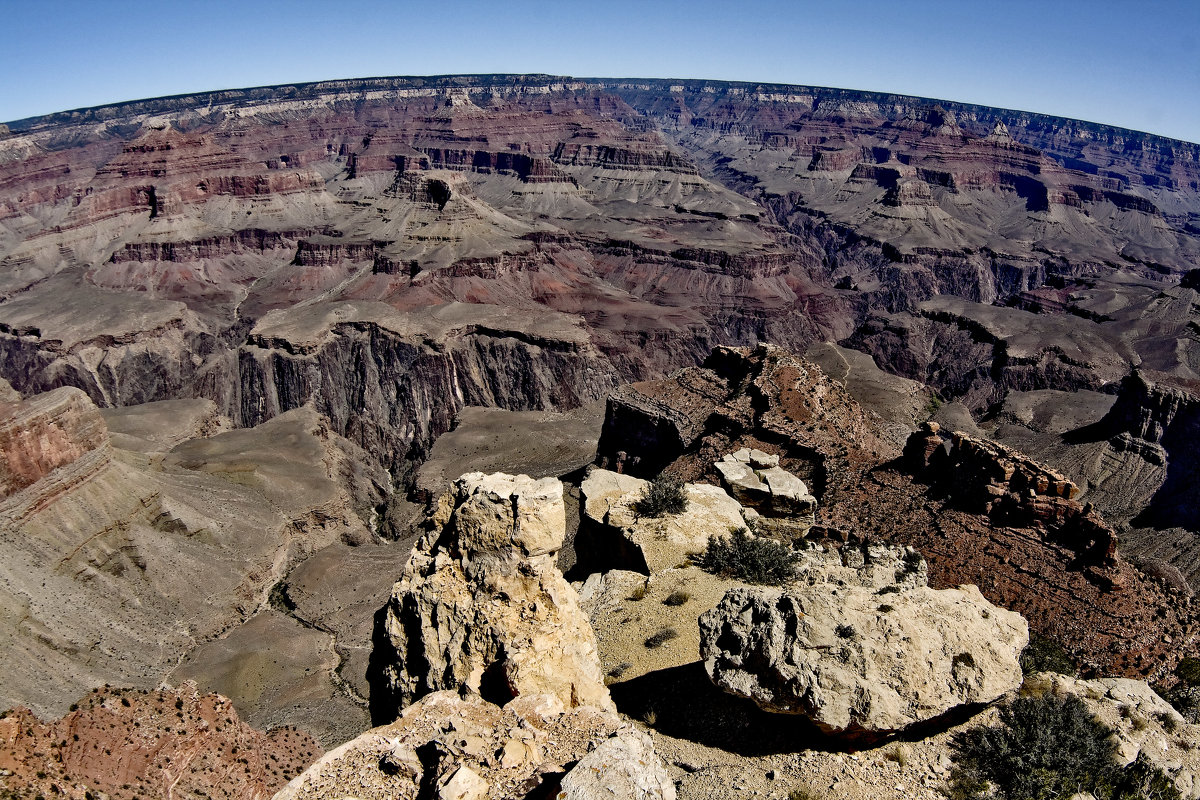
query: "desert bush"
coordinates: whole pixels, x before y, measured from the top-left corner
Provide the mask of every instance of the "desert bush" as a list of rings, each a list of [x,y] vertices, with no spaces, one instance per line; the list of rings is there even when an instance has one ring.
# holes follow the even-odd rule
[[[1057,641],[1037,633],[1031,633],[1029,641],[1020,657],[1020,664],[1024,675],[1030,675],[1039,672],[1051,672],[1071,676],[1077,675],[1077,668],[1074,662]]]
[[[678,632],[673,628],[662,628],[650,637],[644,643],[645,647],[652,649],[660,647],[665,643],[678,637]]]
[[[744,528],[731,528],[729,537],[710,536],[705,552],[699,556],[698,566],[710,573],[751,583],[780,585],[794,577],[798,555],[786,546],[774,540],[754,537]]]
[[[1180,660],[1174,671],[1175,675],[1182,681],[1189,686],[1200,686],[1200,659],[1189,656]]]
[[[790,791],[788,795],[788,800],[822,800],[823,796],[822,794],[808,787],[799,787]]]
[[[1099,800],[1133,800],[1137,798],[1179,798],[1170,780],[1152,765],[1136,762],[1123,769],[1116,764],[1117,748],[1112,730],[1094,718],[1078,697],[1059,698],[1048,696],[1019,698],[999,711],[1000,725],[993,727],[975,727],[959,733],[951,740],[957,764],[951,776],[950,796],[958,800],[982,800],[989,797],[1016,800],[1064,797],[1088,791]]]
[[[633,509],[639,516],[656,517],[678,514],[686,510],[688,502],[682,482],[672,476],[661,475],[656,478],[644,489],[642,494],[633,504]]]
[[[899,583],[904,581],[908,576],[917,572],[924,560],[920,553],[914,550],[908,550],[903,557],[901,567],[894,573],[894,580]]]
[[[687,592],[682,590],[676,590],[662,601],[664,605],[675,607],[684,605],[691,599],[691,595]]]

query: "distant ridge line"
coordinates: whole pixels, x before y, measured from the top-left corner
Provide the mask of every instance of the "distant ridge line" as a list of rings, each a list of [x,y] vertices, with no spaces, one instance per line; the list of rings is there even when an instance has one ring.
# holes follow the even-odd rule
[[[1036,126],[1057,126],[1065,123],[1103,138],[1135,138],[1160,149],[1164,147],[1187,152],[1192,160],[1200,161],[1200,143],[1179,139],[1115,125],[1041,113],[915,95],[796,84],[705,79],[575,77],[534,73],[530,74],[480,74],[417,76],[385,76],[290,83],[242,88],[205,91],[123,101],[68,110],[14,120],[5,124],[12,134],[35,133],[58,127],[101,123],[132,116],[203,110],[214,106],[243,107],[270,101],[293,101],[316,100],[330,94],[362,94],[372,92],[417,92],[414,96],[426,96],[453,89],[480,90],[508,89],[519,94],[555,86],[554,91],[577,91],[591,89],[622,91],[651,91],[682,87],[685,92],[726,92],[737,89],[752,95],[812,95],[814,102],[833,99],[854,100],[884,105],[939,105],[948,110],[988,120],[1021,120]],[[772,102],[771,98],[759,98],[763,102]]]

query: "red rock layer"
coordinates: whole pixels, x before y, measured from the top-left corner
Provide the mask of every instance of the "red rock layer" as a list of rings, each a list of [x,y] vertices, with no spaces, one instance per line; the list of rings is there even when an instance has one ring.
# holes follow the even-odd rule
[[[237,800],[264,800],[319,757],[323,751],[309,735],[292,728],[278,728],[264,734],[241,721],[229,700],[217,694],[200,695],[191,689],[140,691],[105,688],[86,696],[73,711],[55,722],[43,723],[25,708],[6,711],[0,721],[0,793],[19,798],[47,797],[92,798],[98,792],[114,800],[141,798],[204,797]]]
[[[85,454],[108,444],[107,428],[97,409],[81,390],[65,387],[12,404],[0,404],[0,497],[9,495],[33,484],[58,468],[71,464]]]

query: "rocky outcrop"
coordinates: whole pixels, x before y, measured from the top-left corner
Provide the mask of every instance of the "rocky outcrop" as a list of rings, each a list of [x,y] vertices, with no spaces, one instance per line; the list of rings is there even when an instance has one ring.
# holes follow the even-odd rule
[[[764,445],[764,458],[779,456],[778,466],[793,474],[819,495],[825,487],[830,470],[891,455],[896,449],[878,434],[878,420],[859,406],[842,384],[830,379],[817,365],[780,348],[764,345],[751,349],[717,347],[701,367],[684,370],[662,381],[641,383],[625,387],[610,398],[598,450],[598,463],[640,475],[653,475],[686,453],[699,459],[711,454],[703,468],[694,468],[690,474],[702,474],[717,482],[720,476],[713,464],[738,448],[729,445],[745,435]]]
[[[1044,531],[1045,535],[1063,542],[1077,551],[1082,561],[1104,570],[1112,570],[1117,560],[1117,534],[1091,506],[1077,502],[1078,487],[1065,476],[999,443],[957,432],[947,441],[940,434],[940,425],[930,422],[911,436],[905,448],[906,462],[919,478],[936,484],[954,501],[971,510],[985,514],[996,524]]]
[[[565,517],[562,485],[557,479],[474,473],[459,478],[453,493],[442,497],[430,531],[420,540],[383,614],[374,657],[378,676],[372,687],[373,712],[377,719],[393,716],[422,696],[440,690],[468,691],[500,705],[519,697],[550,694],[567,708],[587,706],[610,710],[614,707],[601,677],[594,636],[575,593],[555,565],[555,555],[564,543]]]
[[[595,570],[624,569],[650,574],[673,567],[687,560],[688,554],[703,551],[710,537],[725,537],[732,528],[746,525],[744,509],[721,488],[705,484],[687,484],[683,490],[688,502],[685,511],[654,518],[640,515],[634,507],[649,485],[648,481],[601,469],[592,469],[581,485],[583,507],[581,533],[575,544],[581,560]]]
[[[0,497],[8,496],[34,484],[56,470],[74,464],[82,459],[88,463],[79,465],[83,472],[93,471],[106,462],[111,450],[107,428],[98,410],[79,389],[63,388],[9,404],[0,404]]]
[[[1087,438],[1088,433],[1107,438],[1110,447],[1116,452],[1129,452],[1157,466],[1166,468],[1164,479],[1135,524],[1146,527],[1163,528],[1178,526],[1195,533],[1200,526],[1196,521],[1200,506],[1196,501],[1195,485],[1200,476],[1200,460],[1194,444],[1200,439],[1200,400],[1194,387],[1189,388],[1184,382],[1160,376],[1147,375],[1136,371],[1122,381],[1116,401],[1107,415],[1089,431],[1080,432],[1077,438]]]
[[[372,729],[325,755],[275,796],[275,800],[340,800],[349,796],[363,800],[415,800],[426,797],[441,800],[520,800],[528,796],[553,796],[563,778],[593,749],[598,752],[613,733],[620,736],[609,750],[621,753],[625,741],[642,742],[640,736],[624,728],[615,714],[590,707],[567,709],[552,696],[525,695],[500,707],[475,696],[460,697],[456,692],[440,691],[428,695],[407,708],[399,719],[385,726]],[[639,774],[652,775],[656,757],[650,749],[642,754],[649,761]],[[624,762],[612,765],[617,773]]]
[[[816,501],[804,483],[794,475],[779,467],[779,456],[767,454],[757,450],[742,448],[723,457],[715,463],[723,484],[739,503],[767,517],[786,520],[792,538],[803,537],[815,522]]]
[[[1022,677],[1018,659],[1028,640],[1028,628],[1021,616],[988,603],[974,585],[936,591],[912,579],[902,586],[895,583],[910,578],[898,556],[876,548],[866,553],[866,565],[877,560],[888,562],[883,576],[874,571],[859,585],[819,580],[834,574],[815,570],[783,589],[739,588],[728,591],[719,605],[701,616],[701,654],[711,679],[725,690],[750,699],[767,711],[805,716],[825,730],[853,736],[882,736],[939,716],[958,706],[990,702],[1020,685]]]
[[[676,787],[661,758],[655,753],[650,738],[644,733],[634,730],[619,734],[606,741],[582,759],[563,779],[562,790],[557,797],[561,800],[590,800],[603,797],[629,798],[633,800],[675,800]]]
[[[290,727],[278,727],[263,733],[242,721],[230,700],[220,695],[198,693],[194,684],[175,689],[161,688],[150,691],[102,688],[86,696],[63,718],[44,723],[24,708],[11,709],[0,716],[0,792],[16,797],[55,796],[81,800],[99,795],[117,800],[131,800],[138,797],[205,796],[225,800],[258,800],[269,796],[310,764],[322,751],[310,735]]]

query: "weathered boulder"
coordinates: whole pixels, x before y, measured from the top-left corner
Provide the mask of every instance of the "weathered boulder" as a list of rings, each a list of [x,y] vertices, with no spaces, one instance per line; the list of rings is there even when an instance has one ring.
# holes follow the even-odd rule
[[[374,656],[380,669],[373,690],[377,714],[395,713],[423,695],[443,689],[468,690],[501,705],[516,697],[547,694],[558,698],[565,707],[592,706],[608,710],[614,707],[601,678],[595,637],[575,593],[554,564],[565,534],[565,509],[559,480],[472,472],[456,481],[454,494],[443,497],[430,531],[419,542],[387,605]]]
[[[582,759],[562,780],[562,790],[557,796],[558,800],[591,800],[608,797],[636,800],[674,800],[676,793],[675,785],[662,760],[655,752],[648,736],[641,731],[630,730],[610,738]]]
[[[603,743],[618,732],[624,738],[631,736],[614,713],[587,706],[564,711],[562,702],[554,696],[523,695],[502,708],[475,696],[460,697],[456,692],[442,691],[427,695],[406,709],[398,720],[366,732],[325,755],[275,795],[275,800],[413,800],[417,797],[462,800],[470,798],[525,798],[530,792],[556,784],[567,766],[604,747]],[[651,765],[657,758],[649,747],[643,756]],[[611,759],[612,769],[620,769],[621,763]]]
[[[1021,693],[1034,695],[1051,694],[1059,696],[1074,695],[1079,697],[1095,717],[1115,731],[1121,765],[1131,764],[1140,754],[1170,776],[1184,798],[1200,797],[1200,753],[1194,745],[1200,738],[1200,725],[1191,724],[1174,708],[1143,681],[1119,678],[1082,680],[1051,673],[1040,673],[1027,677]]]
[[[893,571],[893,564],[906,561],[878,553],[885,568],[873,570],[869,552],[862,570],[845,569],[845,565],[802,569],[802,577],[785,589],[739,588],[729,590],[719,605],[700,617],[702,658],[712,680],[728,692],[749,698],[768,711],[804,715],[825,730],[853,735],[883,735],[940,715],[961,704],[987,703],[1020,686],[1022,675],[1018,658],[1028,639],[1028,627],[1020,615],[991,605],[973,585],[941,590],[929,589],[918,575],[919,566]]]
[[[779,467],[779,457],[748,448],[741,448],[716,462],[715,467],[721,475],[723,484],[738,502],[766,515],[793,517],[799,522],[806,522],[810,527],[815,521],[816,501],[803,481],[791,473]]]
[[[643,517],[633,507],[650,482],[600,469],[594,469],[582,483],[583,521],[593,550],[604,565],[650,574],[675,566],[684,561],[689,553],[703,551],[710,537],[727,535],[731,527],[743,527],[746,523],[742,507],[721,488],[705,484],[687,484],[683,487],[689,504],[683,512],[661,517]]]

